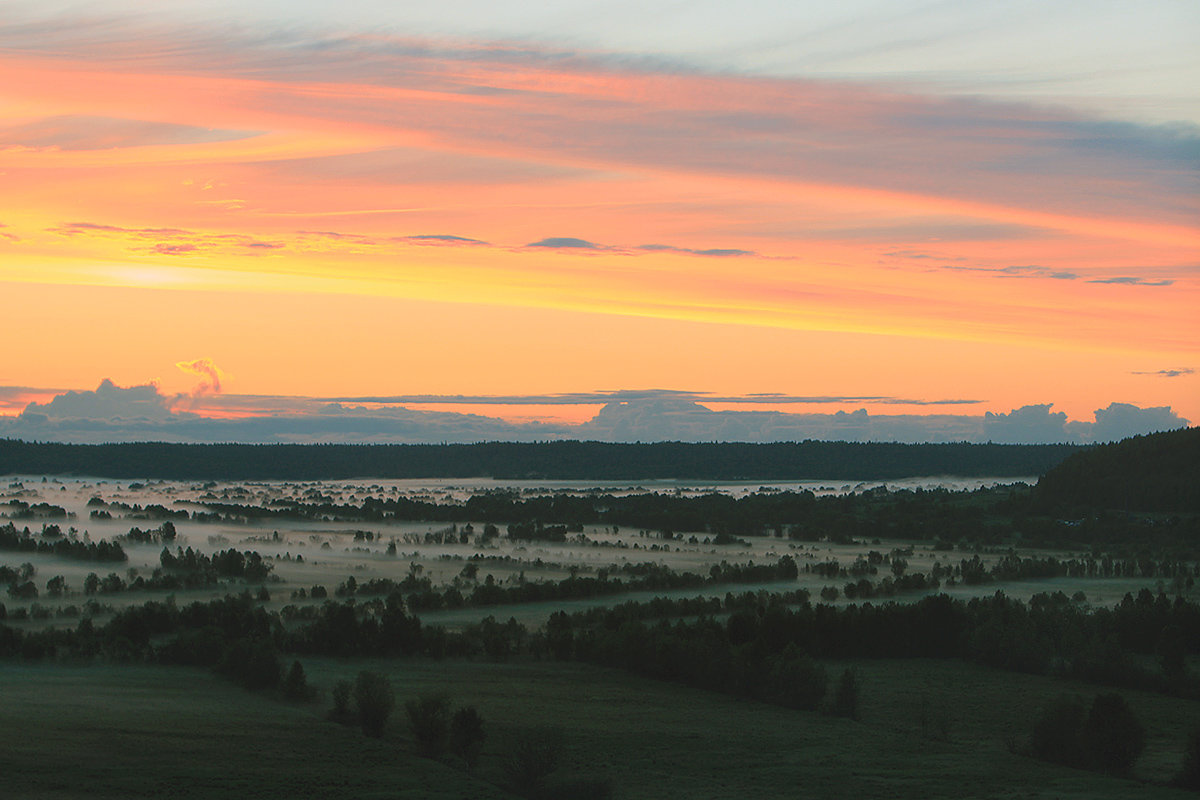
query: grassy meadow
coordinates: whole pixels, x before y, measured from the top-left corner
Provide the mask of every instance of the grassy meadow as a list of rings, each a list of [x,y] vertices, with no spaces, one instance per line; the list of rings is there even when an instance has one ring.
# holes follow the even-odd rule
[[[389,676],[398,704],[381,741],[324,718],[330,704],[327,690],[312,704],[293,705],[236,688],[203,671],[161,666],[0,665],[0,764],[7,798],[240,797],[472,798],[505,797],[500,761],[512,739],[524,729],[555,728],[564,748],[558,777],[608,777],[619,799],[853,797],[930,798],[1081,798],[1186,797],[1190,794],[1151,783],[1166,781],[1178,767],[1186,728],[1200,715],[1200,704],[1135,692],[1124,693],[1148,729],[1148,747],[1130,780],[1042,763],[1010,752],[1009,743],[1023,738],[1042,703],[1066,691],[1091,697],[1096,687],[988,669],[956,661],[887,661],[854,663],[863,679],[859,722],[750,702],[577,663],[305,659],[310,682],[326,689],[366,668]],[[474,776],[451,757],[445,764],[417,757],[405,721],[403,703],[424,693],[447,693],[455,706],[474,705],[484,718],[488,737]]]

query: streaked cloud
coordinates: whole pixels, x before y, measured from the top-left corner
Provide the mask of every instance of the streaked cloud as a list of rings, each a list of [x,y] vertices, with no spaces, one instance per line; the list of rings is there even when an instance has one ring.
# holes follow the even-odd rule
[[[686,248],[660,244],[638,245],[635,249],[639,250],[657,252],[674,252],[705,256],[721,257],[742,256],[750,256],[757,255],[754,251],[732,248],[718,248],[700,249]]]
[[[256,132],[223,131],[199,126],[180,125],[158,121],[147,121],[99,116],[79,116],[67,115],[46,117],[26,124],[0,128],[0,150],[9,147],[44,148],[69,151],[184,144],[198,144],[233,140],[255,136]]]
[[[1109,284],[1115,284],[1135,286],[1160,287],[1171,286],[1176,282],[1172,279],[1161,279],[1155,280],[1137,276],[1117,276],[1119,277],[1099,278],[1090,279],[1088,283]]]
[[[864,403],[898,405],[952,405],[977,404],[983,401],[967,399],[913,399],[879,396],[800,396],[777,393],[759,393],[733,396],[681,390],[651,389],[532,395],[411,395],[322,397],[313,399],[329,402],[386,404],[453,405],[593,405],[614,402],[628,402],[665,399],[684,399],[695,402],[700,402],[756,405]]]
[[[1130,373],[1136,375],[1145,375],[1169,378],[1173,378],[1195,374],[1194,368],[1180,368],[1178,369],[1165,369],[1154,371],[1137,371]]]
[[[525,245],[525,247],[534,248],[567,249],[592,250],[604,250],[608,248],[583,239],[572,237],[548,237]]]

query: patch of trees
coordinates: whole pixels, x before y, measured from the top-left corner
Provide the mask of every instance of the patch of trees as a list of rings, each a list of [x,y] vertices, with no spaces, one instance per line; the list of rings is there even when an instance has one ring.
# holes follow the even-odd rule
[[[7,502],[8,509],[7,516],[13,519],[58,518],[64,519],[72,516],[65,508],[44,502],[31,504],[18,499],[12,499]]]
[[[121,538],[130,542],[142,544],[168,544],[175,541],[177,534],[175,525],[168,519],[162,523],[158,528],[150,529],[144,531],[137,527],[132,527],[129,532]]]
[[[0,527],[0,550],[49,554],[76,560],[107,562],[127,562],[127,556],[119,543],[102,540],[95,542],[79,537],[78,533],[73,529],[64,534],[57,525],[45,525],[40,535],[33,534],[27,527],[19,531],[12,522]]]
[[[628,480],[662,478],[709,480],[792,480],[808,478],[842,480],[890,479],[920,475],[1008,476],[1040,475],[1080,448],[1070,445],[925,444],[823,442],[757,443],[686,443],[618,444],[572,441],[533,443],[496,442],[464,445],[271,445],[132,443],[93,445],[36,443],[0,438],[0,474],[78,474],[114,478],[153,477],[167,479],[281,479],[304,480],[347,478],[365,475],[390,478],[478,477]]]
[[[172,509],[160,504],[148,504],[144,506],[136,503],[130,504],[120,501],[106,502],[99,498],[93,497],[88,502],[88,507],[94,507],[91,516],[98,518],[113,518],[111,510],[121,511],[126,518],[154,520],[158,519],[167,520],[177,519],[184,520],[190,519],[188,511],[181,509]],[[136,488],[139,484],[130,484],[130,488]],[[110,509],[102,512],[98,509]]]
[[[206,582],[201,585],[214,582],[219,578],[236,578],[251,582],[261,582],[268,579],[274,565],[265,560],[255,551],[242,552],[232,548],[214,553],[210,556],[190,547],[177,549],[174,554],[165,546],[160,554],[161,567],[164,571],[185,576],[192,576]]]
[[[722,691],[764,693],[760,699],[770,699],[774,663],[789,646],[815,659],[882,658],[962,658],[1009,670],[1067,676],[1100,684],[1200,697],[1200,681],[1186,671],[1186,655],[1195,653],[1200,642],[1200,606],[1144,591],[1111,609],[1085,610],[1060,593],[1036,595],[1028,605],[1001,595],[962,602],[939,594],[913,604],[853,605],[842,608],[804,603],[791,608],[772,595],[728,596],[722,610],[730,615],[723,623],[709,615],[690,622],[664,620],[650,625],[628,605],[581,616],[554,615],[539,646],[561,658],[577,658]],[[1158,670],[1144,665],[1147,655],[1158,659]]]
[[[620,569],[631,576],[625,579],[610,576],[606,569],[595,577],[574,575],[558,581],[521,582],[512,586],[501,585],[490,575],[470,588],[454,586],[438,591],[429,579],[412,572],[400,581],[380,577],[361,583],[352,577],[334,589],[337,597],[372,596],[402,593],[408,608],[415,612],[459,608],[467,606],[483,607],[496,605],[545,602],[579,599],[638,591],[676,590],[731,583],[753,583],[794,580],[800,572],[793,558],[785,555],[772,564],[730,564],[724,561],[712,567],[707,576],[677,571],[652,562],[623,565]]]

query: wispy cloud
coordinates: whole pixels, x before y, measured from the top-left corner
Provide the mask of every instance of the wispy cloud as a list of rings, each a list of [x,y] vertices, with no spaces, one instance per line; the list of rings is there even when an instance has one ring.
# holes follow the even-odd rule
[[[1013,265],[1001,267],[979,267],[956,265],[945,265],[942,269],[964,272],[990,273],[998,277],[1013,278],[1045,278],[1059,280],[1076,280],[1080,278],[1079,274],[1069,271],[1056,270],[1036,265]],[[928,256],[907,256],[911,258],[916,257],[928,258]]]
[[[233,251],[251,255],[254,251],[284,249],[285,243],[274,241],[267,241],[245,234],[199,232],[176,228],[133,228],[89,222],[69,222],[47,230],[66,237],[94,235],[123,237],[134,243],[133,249],[160,255],[183,256],[205,251]]]
[[[1156,280],[1135,276],[1120,276],[1116,277],[1090,279],[1088,283],[1107,284],[1112,284],[1153,287],[1160,287],[1171,286],[1176,282],[1172,279],[1162,279]]]
[[[1154,371],[1135,371],[1130,373],[1136,375],[1154,376],[1168,378],[1173,378],[1195,374],[1194,368],[1180,368],[1178,369],[1165,369]]]
[[[886,396],[846,395],[793,395],[778,393],[758,393],[742,395],[720,395],[707,392],[664,389],[622,390],[575,393],[520,395],[399,395],[337,396],[313,398],[325,402],[369,403],[378,404],[447,405],[593,405],[617,402],[633,402],[662,399],[682,399],[698,402],[757,405],[868,403],[895,405],[952,405],[977,404],[984,401],[969,399],[911,399]]]
[[[196,144],[235,140],[255,136],[255,132],[216,130],[201,126],[183,125],[154,121],[83,115],[50,116],[30,123],[0,129],[0,148],[14,146],[74,151],[184,144]]]
[[[525,247],[530,248],[569,249],[582,250],[606,250],[610,248],[579,238],[571,237],[548,237],[525,245]]]
[[[638,246],[634,249],[655,252],[663,251],[683,253],[704,256],[720,257],[747,256],[758,255],[753,251],[734,248],[722,248],[694,249],[661,244],[647,244]]]
[[[485,246],[490,243],[482,240],[455,235],[439,234],[424,234],[402,237],[402,241],[420,244],[445,245],[460,245]]]

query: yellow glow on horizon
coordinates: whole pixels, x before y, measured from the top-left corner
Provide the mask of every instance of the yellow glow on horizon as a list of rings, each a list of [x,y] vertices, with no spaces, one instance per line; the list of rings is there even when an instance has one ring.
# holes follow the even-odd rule
[[[1083,419],[1104,398],[1163,404],[1200,418],[1200,397],[1192,377],[1157,381],[1136,372],[1200,365],[1199,226],[1187,222],[1195,197],[1155,198],[1117,174],[1100,184],[1133,201],[1125,208],[1074,196],[1030,198],[1000,169],[932,188],[875,181],[868,167],[831,177],[814,169],[770,170],[773,138],[792,134],[768,123],[776,109],[880,136],[913,99],[859,86],[855,103],[842,102],[843,87],[720,76],[660,75],[490,63],[421,62],[438,80],[412,86],[373,85],[357,74],[317,81],[223,73],[219,60],[195,64],[5,55],[0,58],[0,279],[27,325],[36,307],[55,309],[54,325],[38,327],[40,356],[13,352],[0,384],[80,387],[113,373],[128,386],[201,353],[246,379],[239,391],[315,396],[378,393],[511,394],[650,386],[708,391],[983,399],[988,411],[1053,400]],[[660,117],[710,114],[715,105],[768,122],[744,132],[751,145],[739,170],[707,150],[692,160],[655,157],[660,139],[685,152],[689,142]],[[138,299],[151,297],[171,310],[150,341],[133,325],[89,308],[111,302],[138,319]],[[511,407],[503,414],[581,420],[582,409]],[[121,121],[119,142],[91,141],[93,119]],[[613,119],[649,130],[639,152]],[[595,248],[529,246],[568,237],[595,243]],[[1015,144],[1006,140],[985,159],[1001,162]],[[907,413],[948,413],[946,407],[914,406]],[[163,384],[185,392],[184,380],[170,375]],[[4,137],[23,130],[34,146]],[[553,115],[561,128],[540,128]]]

